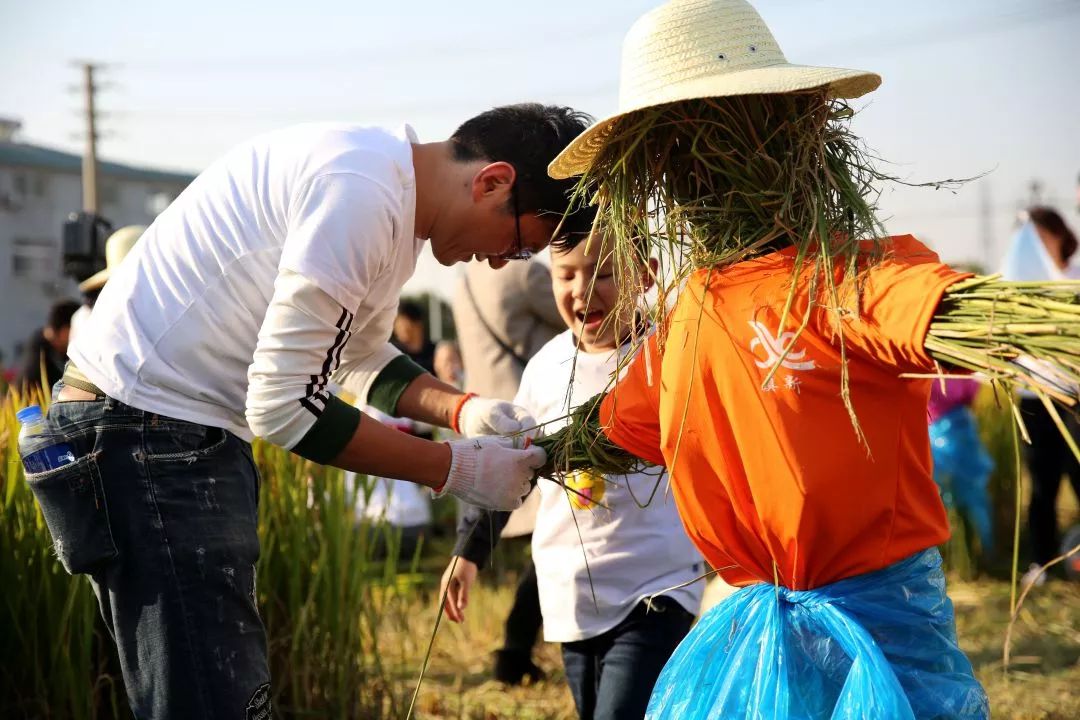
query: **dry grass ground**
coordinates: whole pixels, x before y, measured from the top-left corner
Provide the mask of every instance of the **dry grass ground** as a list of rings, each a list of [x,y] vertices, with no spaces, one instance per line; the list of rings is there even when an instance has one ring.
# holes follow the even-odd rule
[[[1009,609],[1009,584],[994,579],[969,582],[952,581],[949,589],[956,606],[961,644],[968,653],[988,691],[995,720],[1074,720],[1080,717],[1080,585],[1056,581],[1029,595],[1014,631],[1012,669],[1007,677],[1002,670],[1002,650]],[[530,687],[508,688],[490,680],[490,656],[501,640],[502,621],[511,603],[513,586],[508,580],[494,586],[482,583],[473,596],[465,625],[443,624],[436,641],[430,668],[419,698],[416,717],[424,718],[559,720],[575,718],[572,700],[565,684],[558,646],[541,644],[537,661],[549,674],[549,680]],[[396,677],[411,689],[435,619],[434,599],[426,604],[418,602],[406,625],[389,629],[390,636],[384,644],[384,659],[398,669]]]
[[[999,581],[977,581],[951,584],[950,593],[956,607],[959,637],[989,695],[994,718],[1018,720],[1074,720],[1080,717],[1080,584],[1054,581],[1032,591],[1024,603],[1013,632],[1011,666],[1007,675],[1003,672],[1002,661],[1003,640],[1009,613],[1009,585]]]

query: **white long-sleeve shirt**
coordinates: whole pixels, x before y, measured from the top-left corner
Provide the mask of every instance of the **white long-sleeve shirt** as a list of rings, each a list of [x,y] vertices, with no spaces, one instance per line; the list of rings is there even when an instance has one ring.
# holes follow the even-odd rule
[[[265,134],[239,146],[204,171],[153,224],[109,280],[70,354],[78,368],[108,395],[144,411],[226,429],[247,440],[259,436],[293,449],[331,404],[338,413],[343,404],[326,389],[331,377],[364,401],[376,375],[401,354],[388,343],[401,287],[413,272],[424,241],[414,237],[415,181],[412,160],[413,132],[336,124],[309,124]]]
[[[663,592],[696,616],[702,599],[703,582],[691,582],[704,572],[704,560],[685,532],[660,467],[650,472],[602,478],[577,473],[565,479],[566,484],[591,497],[587,499],[545,479],[539,479],[540,504],[531,542],[546,641],[570,642],[598,636],[621,623],[641,600]],[[573,333],[568,330],[549,341],[527,364],[515,402],[528,409],[549,433],[564,425],[568,411],[609,388],[612,375],[619,369],[619,360],[636,349],[629,343],[610,353],[578,353]]]

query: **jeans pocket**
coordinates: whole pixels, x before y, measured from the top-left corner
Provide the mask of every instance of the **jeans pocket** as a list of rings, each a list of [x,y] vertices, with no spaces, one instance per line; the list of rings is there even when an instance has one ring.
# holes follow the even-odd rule
[[[26,475],[26,480],[37,500],[54,543],[55,552],[67,572],[72,575],[90,572],[102,563],[116,557],[118,553],[111,530],[102,483],[97,463],[97,453],[91,453],[69,464],[46,472]]]
[[[151,462],[171,462],[191,464],[204,459],[211,459],[225,448],[231,435],[224,429],[204,426],[190,423],[175,423],[147,437],[146,441],[147,453],[147,460]]]

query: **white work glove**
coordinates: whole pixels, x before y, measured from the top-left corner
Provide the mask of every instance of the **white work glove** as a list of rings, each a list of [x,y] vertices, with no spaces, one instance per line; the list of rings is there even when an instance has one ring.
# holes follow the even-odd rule
[[[475,437],[485,435],[511,435],[534,429],[537,423],[530,413],[525,409],[509,402],[475,396],[470,396],[460,407],[456,420],[456,430],[466,437]]]
[[[542,447],[528,445],[526,439],[489,436],[446,442],[452,453],[452,460],[445,484],[434,496],[452,495],[469,504],[492,510],[510,511],[518,508],[530,490],[535,471],[546,462],[546,453]],[[516,449],[524,444],[524,449]]]

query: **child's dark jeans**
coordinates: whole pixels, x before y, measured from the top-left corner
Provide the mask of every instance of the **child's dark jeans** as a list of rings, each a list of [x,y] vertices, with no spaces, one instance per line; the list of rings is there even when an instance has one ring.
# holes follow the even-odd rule
[[[644,601],[636,606],[629,616],[612,629],[596,637],[562,644],[562,651],[566,676],[581,720],[636,720],[644,717],[655,681],[674,650],[690,630],[694,617],[673,599],[663,596],[653,599],[650,610]]]

